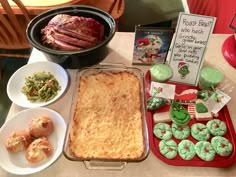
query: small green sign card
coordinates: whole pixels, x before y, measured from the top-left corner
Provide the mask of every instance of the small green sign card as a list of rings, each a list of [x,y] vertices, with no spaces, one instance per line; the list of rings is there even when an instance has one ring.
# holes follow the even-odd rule
[[[179,16],[178,23],[176,29],[176,33],[174,39],[169,61],[168,61],[173,70],[173,76],[171,79],[172,82],[176,82],[185,84],[190,85],[197,85],[199,72],[203,63],[204,54],[206,50],[209,38],[213,30],[215,23],[216,18],[215,17],[190,14],[180,13]]]

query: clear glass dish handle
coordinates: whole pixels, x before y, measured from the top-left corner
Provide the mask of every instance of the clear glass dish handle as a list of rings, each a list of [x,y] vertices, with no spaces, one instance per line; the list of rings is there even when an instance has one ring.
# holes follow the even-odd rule
[[[119,68],[127,68],[127,66],[125,64],[121,63],[110,63],[102,62],[100,63],[96,66],[103,67],[111,67],[111,65],[114,69],[116,67]]]
[[[111,162],[101,161],[92,160],[88,161],[84,161],[85,166],[87,169],[94,170],[122,170],[127,164],[127,162]]]

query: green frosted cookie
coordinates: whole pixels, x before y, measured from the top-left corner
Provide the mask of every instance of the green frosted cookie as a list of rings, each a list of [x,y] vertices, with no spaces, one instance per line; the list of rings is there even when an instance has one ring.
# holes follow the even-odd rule
[[[153,131],[154,134],[157,138],[167,140],[171,139],[172,135],[172,134],[171,130],[170,125],[169,125],[165,123],[158,123],[154,126]]]
[[[233,147],[229,140],[223,137],[219,136],[216,136],[211,139],[211,143],[217,154],[221,156],[228,156],[232,153]]]
[[[195,144],[195,149],[196,153],[198,156],[200,158],[205,161],[212,161],[214,158],[216,153],[213,147],[210,142],[204,141],[200,141]]]
[[[172,123],[172,128],[171,126],[173,136],[177,139],[178,139],[182,140],[187,138],[188,137],[190,133],[190,129],[189,126],[185,125],[177,125],[176,123]]]
[[[205,127],[207,126],[201,123],[196,123],[192,125],[191,128],[191,134],[193,138],[199,141],[207,141],[210,137],[210,133],[207,127]]]
[[[208,121],[206,125],[208,129],[213,136],[222,136],[227,132],[227,128],[224,122],[218,119],[215,119]]]
[[[186,108],[184,107],[179,103],[175,101],[173,101],[170,107],[170,117],[173,121],[174,122],[179,125],[187,125],[190,120],[190,115]]]
[[[169,159],[172,159],[176,157],[177,153],[177,144],[174,140],[170,139],[171,140],[161,140],[159,143],[159,147],[160,153],[164,156]]]
[[[195,151],[195,147],[193,143],[194,142],[192,142],[189,140],[182,140],[178,145],[178,152],[181,158],[183,158],[185,160],[190,160],[194,158],[192,157],[194,157],[196,153]]]

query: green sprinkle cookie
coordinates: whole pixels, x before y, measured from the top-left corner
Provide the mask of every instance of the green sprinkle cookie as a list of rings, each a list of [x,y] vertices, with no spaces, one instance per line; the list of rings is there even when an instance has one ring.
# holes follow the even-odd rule
[[[189,135],[190,134],[190,130],[189,126],[185,125],[177,125],[176,123],[172,123],[172,128],[171,126],[173,136],[177,139],[181,140],[186,139]]]
[[[161,140],[159,143],[159,147],[160,153],[164,156],[169,159],[171,159],[175,158],[177,154],[177,150],[178,148],[176,142],[174,140],[170,139],[171,140]]]
[[[218,119],[215,119],[208,121],[206,125],[208,129],[213,136],[222,136],[227,132],[227,128],[224,122]]]
[[[158,123],[154,126],[153,131],[154,135],[158,138],[160,139],[167,140],[171,139],[172,135],[171,129],[169,125],[165,123]]]
[[[230,144],[229,140],[223,137],[219,136],[216,136],[212,138],[211,143],[217,154],[221,156],[228,156],[232,153],[233,147],[231,143]]]
[[[178,152],[181,158],[185,160],[190,160],[194,158],[192,157],[194,157],[196,153],[195,151],[195,147],[193,143],[194,142],[192,142],[189,140],[182,140],[178,145]]]
[[[195,148],[196,153],[198,156],[200,158],[205,161],[212,161],[214,158],[216,153],[213,147],[210,142],[204,141],[200,141],[196,143]]]
[[[207,127],[205,127],[207,126],[201,123],[196,123],[192,125],[191,128],[191,134],[193,138],[199,141],[207,141],[210,137],[210,133]]]

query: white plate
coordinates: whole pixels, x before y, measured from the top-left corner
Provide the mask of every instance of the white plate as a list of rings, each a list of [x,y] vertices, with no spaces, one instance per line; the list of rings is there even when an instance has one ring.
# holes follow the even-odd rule
[[[40,171],[46,168],[52,164],[59,157],[62,152],[65,134],[66,132],[66,124],[63,118],[58,113],[53,110],[46,108],[41,107],[39,108],[33,108],[21,111],[12,117],[4,123],[0,130],[0,153],[1,155],[0,166],[7,171],[13,174],[23,175],[35,173]],[[15,154],[12,154],[7,151],[5,146],[5,142],[8,136],[15,130],[24,130],[28,129],[28,122],[33,118],[38,117],[43,115],[47,116],[51,118],[54,124],[54,130],[52,134],[48,138],[54,149],[53,155],[48,159],[38,164],[31,164],[26,160],[24,155],[25,151],[19,152]]]
[[[30,108],[44,106],[49,104],[53,102],[59,98],[64,92],[66,89],[68,82],[68,76],[66,71],[59,65],[55,63],[47,61],[42,61],[44,62],[37,62],[25,65],[17,70],[11,77],[8,82],[7,87],[7,92],[8,96],[12,102],[22,107]],[[46,102],[30,102],[27,98],[22,92],[22,87],[24,86],[25,82],[25,78],[31,76],[36,72],[40,72],[42,71],[49,72],[54,75],[54,76],[57,80],[58,81],[61,88],[58,92],[58,94],[52,99]]]

